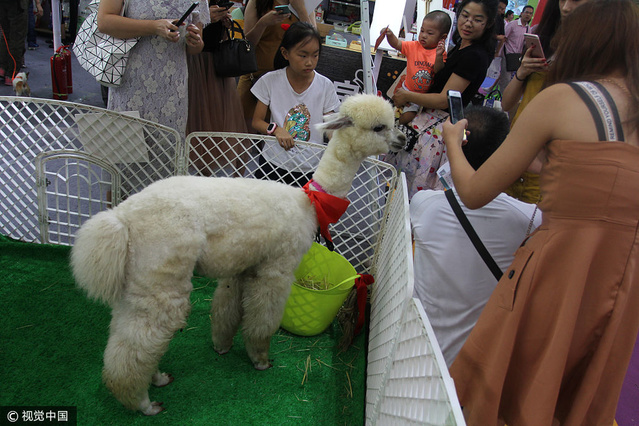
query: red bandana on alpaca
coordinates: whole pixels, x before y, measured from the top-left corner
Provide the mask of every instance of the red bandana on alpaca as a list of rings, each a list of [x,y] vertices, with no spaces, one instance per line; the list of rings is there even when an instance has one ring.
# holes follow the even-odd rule
[[[346,199],[340,198],[329,194],[323,191],[317,183],[312,180],[302,187],[315,208],[320,228],[320,234],[328,241],[332,241],[328,227],[329,224],[337,222],[347,209],[350,202]],[[318,191],[309,189],[311,184],[315,187]]]

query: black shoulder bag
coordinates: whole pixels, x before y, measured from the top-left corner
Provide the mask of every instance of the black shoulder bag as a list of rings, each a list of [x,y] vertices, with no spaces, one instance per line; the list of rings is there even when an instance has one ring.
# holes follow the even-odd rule
[[[216,75],[221,78],[230,77],[235,77],[256,72],[258,68],[255,54],[255,50],[251,43],[247,40],[240,25],[236,21],[232,21],[232,26],[233,34],[237,33],[241,34],[241,38],[233,38],[228,28],[226,31],[227,37],[210,48],[213,56]]]

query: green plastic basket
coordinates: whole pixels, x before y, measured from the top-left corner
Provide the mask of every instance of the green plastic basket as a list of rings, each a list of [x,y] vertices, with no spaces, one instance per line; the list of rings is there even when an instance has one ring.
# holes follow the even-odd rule
[[[294,283],[287,301],[281,327],[289,332],[303,336],[312,336],[323,332],[331,323],[347,297],[356,280],[359,276],[351,264],[342,256],[317,243],[313,243],[312,247],[304,256],[295,273],[296,280],[311,277],[318,279],[326,279],[333,286],[328,290],[316,290],[307,288]]]

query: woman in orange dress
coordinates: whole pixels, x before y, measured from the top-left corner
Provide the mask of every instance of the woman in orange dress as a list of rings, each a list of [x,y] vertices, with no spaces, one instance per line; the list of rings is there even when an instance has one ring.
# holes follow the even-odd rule
[[[466,161],[461,149],[465,119],[453,126],[448,120],[443,131],[456,189],[466,207],[479,208],[500,193],[524,171],[542,148],[548,153],[540,177],[543,223],[519,248],[514,261],[496,287],[477,324],[450,369],[469,425],[613,425],[616,405],[639,328],[639,200],[639,30],[639,7],[630,0],[593,0],[575,10],[559,28],[556,61],[550,66],[546,88],[528,105],[500,148],[475,172]]]

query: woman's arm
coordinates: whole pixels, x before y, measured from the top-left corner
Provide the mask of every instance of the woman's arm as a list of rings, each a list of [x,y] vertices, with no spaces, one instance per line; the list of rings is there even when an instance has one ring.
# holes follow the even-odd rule
[[[444,58],[445,48],[445,40],[440,40],[436,49],[436,58],[435,63],[433,69],[434,73],[438,73],[439,72],[444,68],[445,64]]]
[[[501,55],[501,51],[505,43],[505,35],[496,35],[495,37],[498,42],[497,45],[494,56],[494,58],[499,58]]]
[[[42,17],[43,15],[43,9],[40,0],[36,0],[35,3],[35,9],[34,13],[36,17]]]
[[[555,85],[539,93],[526,108],[506,139],[493,155],[476,171],[470,165],[461,150],[463,131],[468,121],[462,120],[453,126],[449,120],[443,126],[443,136],[451,166],[451,171],[456,190],[465,205],[472,209],[480,208],[492,200],[517,179],[529,166],[537,154],[552,139],[569,139],[574,138],[588,140],[591,134],[596,134],[594,123],[581,120],[580,116],[585,116],[584,120],[588,120],[587,109],[579,101],[578,95],[567,85]]]
[[[395,105],[402,106],[408,103],[414,103],[422,106],[428,108],[440,109],[444,110],[448,108],[447,91],[450,90],[455,90],[461,93],[470,85],[470,81],[463,78],[453,73],[448,80],[443,90],[439,93],[417,93],[408,91],[400,88],[395,94],[393,98]]]
[[[290,0],[290,4],[299,15],[299,21],[310,23],[314,27],[316,27],[316,21],[314,15],[314,11],[308,12],[306,8],[304,0]]]
[[[141,20],[124,17],[120,15],[123,4],[123,0],[102,0],[99,6],[97,18],[97,22],[99,31],[117,38],[122,38],[122,39],[156,35],[164,38],[169,41],[176,42],[179,40],[180,34],[177,27],[168,19],[148,20]]]
[[[264,31],[268,26],[281,24],[284,20],[290,16],[290,14],[279,14],[273,10],[268,12],[261,17],[258,16],[256,7],[255,0],[249,0],[244,13],[244,31],[246,39],[251,42],[254,46],[258,44],[262,36]]]
[[[525,89],[527,77],[534,72],[547,71],[548,65],[545,59],[541,58],[535,58],[531,56],[532,52],[532,48],[527,49],[527,50],[522,58],[521,64],[506,88],[502,93],[502,107],[504,111],[510,111],[519,101]]]
[[[254,110],[254,114],[252,120],[252,125],[255,130],[261,134],[267,135],[267,130],[268,124],[265,120],[266,115],[268,110],[268,106],[262,102],[258,100],[256,106]]]

